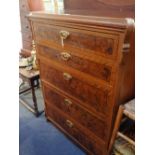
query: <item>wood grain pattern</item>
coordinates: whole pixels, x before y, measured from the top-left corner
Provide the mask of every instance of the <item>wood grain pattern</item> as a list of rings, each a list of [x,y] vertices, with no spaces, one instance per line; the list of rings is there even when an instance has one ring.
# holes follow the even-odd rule
[[[60,71],[54,68],[50,67],[44,63],[40,62],[40,70],[42,73],[42,79],[49,82],[50,83],[54,84],[57,87],[77,98],[81,100],[83,102],[91,107],[95,108],[96,111],[105,114],[107,114],[107,108],[110,106],[107,106],[108,102],[109,94],[108,89],[102,90],[96,88],[81,81],[76,77],[73,77],[71,74],[72,78],[73,79],[67,80],[65,79],[63,75],[63,73],[66,73],[64,69],[64,71]],[[68,74],[70,74],[69,72]]]
[[[134,23],[132,19],[128,19],[88,16],[57,14],[53,14],[41,12],[30,13],[29,18],[31,22],[37,49],[37,56],[39,64],[40,73],[45,101],[45,107],[46,117],[73,140],[91,155],[108,155],[108,148],[114,123],[119,105],[133,98],[134,98]],[[63,47],[59,33],[62,30],[68,31],[70,35],[64,41],[64,46]],[[67,51],[67,55],[66,54],[62,61],[60,54]],[[118,2],[124,7],[121,0]],[[98,1],[99,4],[105,1]],[[113,1],[109,1],[109,6]],[[109,52],[108,48],[112,48]],[[104,72],[104,67],[107,70]]]
[[[60,64],[66,65],[79,70],[83,72],[87,73],[93,76],[95,76],[101,79],[107,81],[105,82],[109,82],[111,81],[112,67],[107,64],[107,62],[102,62],[102,64],[91,61],[87,59],[76,56],[69,51],[68,53],[66,50],[65,54],[66,53],[70,54],[70,56],[69,60],[63,60],[62,56],[61,55],[63,52],[58,50],[49,48],[50,47],[40,46],[38,44],[38,55],[43,56],[56,61],[62,63]]]
[[[94,34],[94,33],[87,31],[79,31],[75,29],[69,29],[65,27],[56,27],[49,25],[51,26],[46,25],[46,29],[44,26],[38,24],[35,26],[36,38],[36,39],[49,40],[53,43],[59,44],[61,47],[61,42],[60,31],[63,30],[69,32],[69,36],[65,39],[64,40],[64,49],[66,45],[67,46],[71,46],[75,48],[77,48],[77,50],[85,52],[85,51],[92,52],[93,52],[99,55],[113,57],[111,56],[116,55],[116,49],[114,49],[114,45],[116,38],[116,37],[114,34],[113,36],[105,34],[99,33]]]
[[[82,128],[75,122],[69,118],[63,113],[59,111],[59,110],[52,106],[51,107],[49,106],[48,110],[47,108],[47,113],[48,117],[52,118],[52,120],[59,124],[63,129],[67,131],[70,135],[78,141],[90,151],[90,153],[88,154],[101,155],[104,150],[105,152],[105,147],[104,143],[99,142],[99,141],[97,142],[92,135],[91,136],[87,130],[87,132],[82,129],[84,128]],[[73,127],[69,127],[67,123],[66,122],[67,120],[71,121],[73,123]]]
[[[103,140],[107,140],[107,131],[105,129],[107,128],[107,124],[104,120],[100,120],[93,116],[87,111],[82,108],[83,107],[78,104],[80,103],[76,103],[71,99],[67,97],[61,95],[56,92],[52,89],[47,86],[44,85],[44,87],[45,93],[44,91],[45,96],[45,100],[47,100],[49,104],[53,105],[60,109],[66,113],[71,117],[87,128]],[[102,129],[104,130],[101,130]]]

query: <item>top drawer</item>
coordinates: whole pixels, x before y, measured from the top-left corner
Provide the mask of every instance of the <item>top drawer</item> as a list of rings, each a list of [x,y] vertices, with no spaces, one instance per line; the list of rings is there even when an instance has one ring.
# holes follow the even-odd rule
[[[93,53],[102,56],[110,58],[113,58],[117,56],[117,52],[118,36],[114,34],[109,34],[102,32],[95,32],[87,30],[82,30],[70,28],[62,27],[57,26],[49,25],[38,24],[34,23],[34,29],[37,41],[46,41],[46,43],[47,43],[62,47],[62,49],[67,50],[73,50],[76,52],[80,51],[88,53]]]

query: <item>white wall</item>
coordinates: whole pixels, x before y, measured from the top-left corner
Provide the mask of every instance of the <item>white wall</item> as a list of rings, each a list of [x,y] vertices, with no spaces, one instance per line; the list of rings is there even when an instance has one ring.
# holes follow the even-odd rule
[[[0,116],[0,141],[1,145],[0,152],[1,155],[18,155],[19,149],[19,140],[18,142],[19,136],[19,115],[18,86],[18,79],[19,75],[18,70],[18,65],[19,51],[21,47],[20,21],[19,18],[19,7],[18,0],[3,0],[5,1],[1,1],[0,6],[0,105],[1,109]]]

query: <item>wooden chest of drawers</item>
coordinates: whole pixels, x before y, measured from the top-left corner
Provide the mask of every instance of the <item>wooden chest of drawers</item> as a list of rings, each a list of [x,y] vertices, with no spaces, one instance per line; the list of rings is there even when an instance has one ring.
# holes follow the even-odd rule
[[[126,102],[134,97],[134,27],[132,19],[119,19],[72,15],[57,15],[39,12],[37,13],[33,12],[28,16],[31,22],[36,45],[37,49],[37,53],[45,103],[45,111],[47,119],[54,123],[56,126],[84,149],[88,154],[97,155],[107,155],[110,137],[116,114],[119,104]]]

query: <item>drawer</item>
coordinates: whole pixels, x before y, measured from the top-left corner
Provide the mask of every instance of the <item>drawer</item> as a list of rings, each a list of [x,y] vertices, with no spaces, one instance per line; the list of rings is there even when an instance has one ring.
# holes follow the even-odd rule
[[[87,73],[98,78],[107,82],[110,82],[112,73],[112,68],[113,67],[109,66],[108,62],[102,62],[98,63],[94,61],[92,61],[93,59],[92,57],[90,61],[89,58],[84,58],[87,57],[83,55],[77,56],[75,55],[78,55],[70,52],[61,52],[60,50],[52,49],[54,48],[50,48],[43,46],[39,46],[39,45],[37,46],[38,50],[38,54],[45,57],[56,61],[61,63],[62,65],[66,65],[74,68],[85,73]]]
[[[25,49],[32,50],[32,43],[27,41],[23,41],[23,48]]]
[[[27,0],[19,0],[19,4],[20,8],[21,11],[25,11],[29,10],[29,8]]]
[[[87,128],[97,136],[101,138],[101,139],[106,141],[108,137],[108,127],[107,123],[103,120],[101,120],[97,118],[77,103],[68,97],[65,96],[55,91],[44,84],[43,86],[44,88],[44,92],[45,100],[52,105],[53,105],[60,109],[70,116],[82,125]],[[107,118],[106,119],[107,121]]]
[[[104,150],[105,153],[105,144],[100,141],[98,141],[90,134],[79,125],[72,120],[72,119],[68,117],[63,113],[59,110],[50,105],[47,104],[46,111],[46,116],[53,120],[55,124],[75,141],[81,144],[85,148],[91,152],[91,154],[96,155],[102,155]]]
[[[32,33],[28,32],[22,32],[22,37],[23,41],[27,41],[32,42]]]
[[[92,109],[105,115],[109,114],[108,113],[108,109],[110,105],[109,106],[107,105],[109,97],[109,92],[108,88],[104,88],[104,90],[99,89],[94,87],[91,85],[72,75],[68,72],[65,71],[65,68],[62,72],[60,69],[56,69],[46,64],[40,60],[40,65],[39,63],[41,73],[41,77],[43,81],[47,82],[57,87],[65,92],[69,94],[73,97],[80,102],[84,103],[82,104]]]
[[[116,57],[117,53],[118,36],[117,35],[107,34],[103,32],[95,32],[83,30],[81,30],[69,28],[49,25],[50,26],[46,25],[36,24],[34,22],[34,29],[36,37],[36,40],[41,41],[47,41],[52,44],[57,44],[62,47],[64,47],[61,49],[68,49],[68,47],[72,47],[74,50],[89,53],[93,53],[98,55],[103,56],[110,58]]]
[[[27,32],[31,33],[31,28],[29,22],[24,22],[26,23],[21,23],[21,26],[22,32]]]

